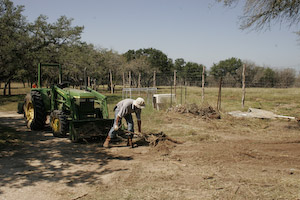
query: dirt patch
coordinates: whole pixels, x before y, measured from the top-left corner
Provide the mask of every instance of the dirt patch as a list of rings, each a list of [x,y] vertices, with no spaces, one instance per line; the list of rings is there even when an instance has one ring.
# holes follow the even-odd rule
[[[25,126],[21,115],[4,114],[0,119],[1,124],[13,128],[17,135],[25,142],[11,148],[3,149],[0,153],[0,199],[12,200],[17,199],[60,199],[64,200],[77,199],[83,200],[102,199],[217,199],[299,199],[300,177],[300,155],[299,128],[297,122],[250,119],[237,119],[224,117],[220,120],[204,120],[200,117],[191,117],[191,114],[185,115],[170,113],[159,113],[160,117],[173,119],[162,121],[158,130],[164,128],[164,132],[148,130],[147,142],[135,148],[126,148],[126,140],[122,140],[109,149],[104,149],[101,143],[93,142],[86,144],[73,143],[67,138],[55,138],[50,131],[30,131]],[[173,141],[185,141],[182,145]],[[137,143],[141,138],[134,138]]]
[[[199,107],[195,104],[188,104],[184,105],[177,105],[173,107],[168,109],[168,111],[179,113],[189,113],[197,116],[201,116],[203,118],[215,119],[219,119],[221,118],[220,113],[216,111],[213,107],[208,105],[200,107]]]

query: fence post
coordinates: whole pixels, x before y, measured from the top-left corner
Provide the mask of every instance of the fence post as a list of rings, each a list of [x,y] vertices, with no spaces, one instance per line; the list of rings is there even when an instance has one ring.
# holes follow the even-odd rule
[[[185,80],[185,103],[186,105],[187,92],[187,82]]]
[[[181,106],[183,102],[182,103],[183,99],[183,91],[182,84],[183,86],[182,81],[181,79],[181,88],[180,86],[181,92]]]
[[[170,109],[172,106],[172,82],[171,84],[171,94],[170,105]]]
[[[174,70],[174,93],[176,99],[176,72],[178,71]]]
[[[205,66],[203,66],[202,71],[202,104],[204,101],[204,93],[205,79]]]
[[[156,85],[156,71],[154,71],[153,78],[153,86],[155,89]]]
[[[245,92],[246,94],[245,87],[245,76],[246,64],[243,64],[242,79],[242,108],[244,108],[245,100]]]
[[[221,109],[221,95],[222,81],[222,77],[220,77],[219,88],[218,98],[217,105],[217,110],[220,111]]]
[[[110,68],[109,72],[110,74],[110,80],[111,90],[111,94],[113,94],[113,81],[112,72]]]

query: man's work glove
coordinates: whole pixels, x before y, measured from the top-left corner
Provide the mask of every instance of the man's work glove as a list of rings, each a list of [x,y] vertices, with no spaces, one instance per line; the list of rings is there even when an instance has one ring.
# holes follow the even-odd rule
[[[116,131],[120,128],[119,127],[116,123],[114,126],[114,131]]]

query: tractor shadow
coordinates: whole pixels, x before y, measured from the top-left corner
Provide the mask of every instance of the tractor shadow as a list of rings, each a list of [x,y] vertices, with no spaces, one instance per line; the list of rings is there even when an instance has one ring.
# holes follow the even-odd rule
[[[111,169],[106,167],[109,163],[115,160],[129,161],[133,159],[131,156],[117,156],[112,154],[102,147],[102,142],[77,143],[73,143],[67,138],[61,138],[53,137],[52,133],[48,130],[44,131],[29,131],[24,125],[24,120],[20,117],[0,117],[0,125],[9,126],[19,138],[21,142],[14,144],[8,144],[1,146],[0,153],[0,187],[21,188],[25,186],[33,186],[43,181],[64,184],[71,187],[84,183],[93,185],[94,183],[101,184],[101,175],[109,174],[118,171],[122,171],[129,170],[126,168]],[[4,192],[0,189],[0,194]]]

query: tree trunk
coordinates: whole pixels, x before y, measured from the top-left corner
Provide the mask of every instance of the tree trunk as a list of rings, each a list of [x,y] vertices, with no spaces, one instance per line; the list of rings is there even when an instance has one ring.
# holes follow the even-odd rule
[[[8,91],[10,97],[11,95],[11,80],[9,80],[8,87]]]
[[[6,90],[7,84],[5,84],[3,90],[3,96],[6,96]]]
[[[129,71],[129,82],[128,85],[129,83],[129,88],[131,88],[131,71]]]
[[[5,83],[3,91],[3,95],[6,96],[6,92],[7,88],[9,85],[10,79]]]

